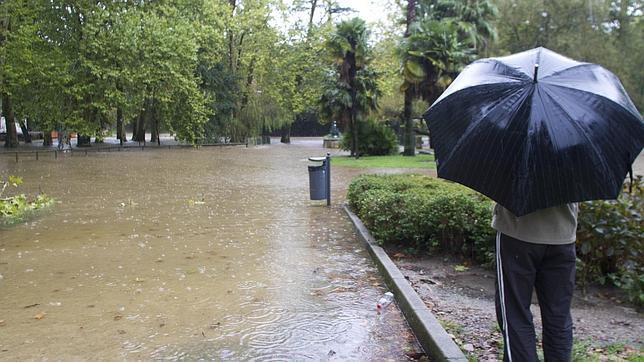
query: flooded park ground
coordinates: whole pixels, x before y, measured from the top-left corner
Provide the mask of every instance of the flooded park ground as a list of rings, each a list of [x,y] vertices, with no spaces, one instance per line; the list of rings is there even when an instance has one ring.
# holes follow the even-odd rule
[[[11,157],[0,157],[0,176],[17,175],[24,177],[22,191],[31,194],[43,191],[58,201],[52,209],[24,224],[0,229],[0,359],[180,359],[253,360],[405,360],[421,351],[400,311],[393,305],[379,315],[374,304],[387,289],[341,207],[346,185],[357,170],[333,168],[333,206],[308,200],[307,156],[322,156],[321,140],[295,140],[293,145],[157,150],[91,153],[86,156],[15,160]]]

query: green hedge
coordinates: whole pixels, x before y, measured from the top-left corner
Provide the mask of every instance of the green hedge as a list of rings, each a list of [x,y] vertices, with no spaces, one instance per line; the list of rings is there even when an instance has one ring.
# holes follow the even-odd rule
[[[611,283],[625,290],[628,294],[630,301],[639,306],[644,306],[644,220],[642,216],[644,212],[644,186],[640,177],[634,181],[632,192],[628,192],[628,182],[624,191],[617,200],[607,201],[596,201],[581,203],[580,208],[579,223],[577,232],[578,280],[584,287],[588,282]]]
[[[379,122],[372,118],[369,118],[364,121],[358,123],[358,153],[361,155],[366,155],[379,156],[396,154],[398,151],[398,144],[396,135],[391,129],[381,122]],[[353,134],[350,129],[344,133],[340,141],[340,147],[345,150],[350,150],[353,142]]]
[[[488,262],[493,259],[494,245],[494,233],[490,226],[491,214],[491,201],[483,196],[457,184],[430,177],[415,175],[364,175],[356,178],[349,186],[348,197],[349,206],[362,220],[380,244],[394,243],[415,251],[443,251],[466,254],[482,262]]]
[[[347,197],[349,206],[362,220],[379,243],[400,245],[414,252],[424,251],[435,252],[461,253],[483,263],[494,263],[494,230],[490,227],[492,202],[480,194],[457,184],[426,176],[405,174],[401,175],[363,175],[356,178],[350,184]],[[644,186],[640,177],[635,181],[632,193],[624,191],[618,200],[585,202],[580,204],[579,224],[577,234],[578,275],[577,280],[583,286],[591,282],[610,283],[624,290],[635,305],[644,306],[644,220]]]

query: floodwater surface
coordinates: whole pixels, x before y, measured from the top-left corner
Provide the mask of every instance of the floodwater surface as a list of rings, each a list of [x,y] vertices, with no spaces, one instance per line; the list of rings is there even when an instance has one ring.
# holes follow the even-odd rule
[[[11,157],[0,157],[0,176],[17,175],[24,177],[23,192],[34,194],[41,190],[58,200],[50,210],[23,224],[0,229],[0,359],[48,358],[53,359],[180,359],[255,360],[406,360],[406,354],[420,350],[397,306],[393,305],[380,314],[375,309],[376,300],[387,290],[376,268],[338,203],[326,208],[325,203],[308,201],[307,157],[324,155],[324,150],[305,142],[299,145],[275,145],[250,148],[207,148],[116,152],[15,162]]]

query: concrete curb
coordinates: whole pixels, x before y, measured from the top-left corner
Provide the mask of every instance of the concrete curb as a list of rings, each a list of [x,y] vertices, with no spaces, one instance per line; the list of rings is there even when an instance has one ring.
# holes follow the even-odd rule
[[[365,243],[373,259],[376,263],[387,284],[392,290],[400,308],[425,352],[434,360],[443,361],[468,361],[466,357],[440,324],[405,278],[397,267],[382,248],[378,245],[360,219],[344,204],[344,209],[354,225],[360,237]]]

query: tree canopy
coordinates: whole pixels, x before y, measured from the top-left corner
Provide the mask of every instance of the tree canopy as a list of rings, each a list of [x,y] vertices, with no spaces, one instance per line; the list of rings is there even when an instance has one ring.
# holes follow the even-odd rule
[[[535,2],[511,0],[393,0],[399,9],[377,27],[358,19],[348,19],[349,9],[332,0],[105,0],[66,0],[38,1],[0,0],[0,96],[7,125],[6,146],[15,147],[18,143],[14,121],[24,130],[68,130],[99,138],[114,133],[125,143],[125,127],[130,127],[134,141],[156,140],[163,130],[188,143],[241,141],[286,127],[303,114],[318,114],[322,121],[334,120],[349,127],[369,112],[381,120],[400,119],[411,133],[414,104],[430,105],[465,65],[478,57],[505,55],[541,45],[576,59],[601,64],[618,75],[639,109],[644,105],[644,82],[640,65],[644,55],[644,33],[642,1],[636,0],[572,0]],[[368,39],[371,29],[379,30]]]

